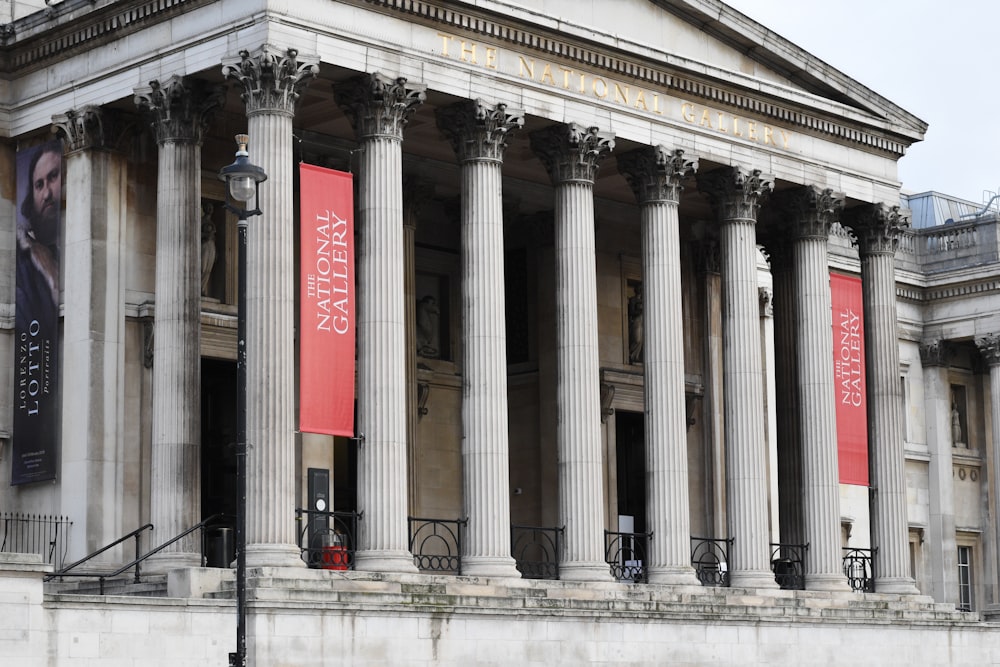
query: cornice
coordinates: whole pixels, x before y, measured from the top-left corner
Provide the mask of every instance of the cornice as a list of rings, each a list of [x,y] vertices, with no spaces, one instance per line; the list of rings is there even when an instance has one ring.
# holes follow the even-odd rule
[[[616,56],[617,49],[604,45],[591,47],[554,36],[545,28],[526,29],[512,26],[463,9],[446,8],[427,0],[364,0],[365,4],[377,7],[388,13],[402,14],[423,19],[431,23],[443,24],[452,29],[476,34],[523,49],[535,51],[550,57],[579,63],[589,68],[642,82],[648,85],[786,124],[797,129],[861,145],[871,150],[887,152],[898,157],[903,155],[909,143],[878,133],[867,131],[838,122],[834,116],[826,117],[796,109],[779,102],[780,98],[764,99],[767,94],[755,97],[736,92],[714,82],[675,72],[666,71],[661,64],[653,65],[643,63],[634,57]]]

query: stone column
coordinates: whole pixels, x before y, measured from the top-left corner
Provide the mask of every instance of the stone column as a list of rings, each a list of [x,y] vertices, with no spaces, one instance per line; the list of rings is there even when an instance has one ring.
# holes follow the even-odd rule
[[[124,379],[124,272],[127,178],[126,157],[111,148],[121,130],[117,114],[88,105],[53,117],[53,124],[65,141],[66,220],[62,254],[64,270],[63,293],[62,420],[63,425],[61,487],[62,514],[73,517],[76,529],[70,532],[69,563],[117,539],[139,520],[136,502],[126,498],[121,480],[129,473],[123,467]],[[111,562],[124,562],[125,554],[118,550],[107,554]],[[119,508],[135,507],[132,514],[120,515]]]
[[[319,72],[317,57],[301,57],[293,48],[283,52],[266,45],[252,53],[246,51],[223,61],[223,75],[238,82],[247,115],[250,160],[265,170],[268,180],[261,184],[259,205],[263,214],[248,221],[246,306],[247,438],[247,566],[302,566],[293,516],[296,502],[295,432],[297,428],[294,341],[294,290],[295,272],[292,122],[300,90]]]
[[[930,456],[928,469],[929,495],[929,518],[927,548],[931,563],[931,594],[937,602],[959,603],[958,581],[952,451],[954,445],[951,424],[952,399],[948,371],[950,344],[945,339],[922,342],[919,348],[924,381],[925,433]]]
[[[649,548],[647,567],[651,583],[700,585],[691,564],[686,413],[679,222],[678,211],[682,180],[696,171],[697,161],[684,158],[684,151],[657,146],[630,152],[618,157],[619,170],[628,181],[641,208],[641,216],[644,347],[643,351],[647,494],[647,528],[653,535]]]
[[[561,578],[568,580],[609,580],[610,572],[604,557],[603,465],[599,390],[600,382],[599,363],[593,187],[599,160],[614,148],[614,135],[572,124],[547,127],[530,135],[532,148],[545,165],[555,189],[557,370],[557,447],[559,459],[560,520],[565,529],[563,558],[560,570]]]
[[[762,286],[758,288],[762,373],[762,393],[764,400],[764,423],[765,441],[767,448],[768,527],[769,543],[779,542],[780,520],[778,500],[779,496],[777,453],[777,408],[775,362],[774,309],[774,294],[772,286]]]
[[[351,120],[360,143],[358,216],[360,237],[357,267],[360,292],[358,302],[358,431],[363,437],[358,457],[358,510],[363,512],[356,569],[404,572],[416,571],[408,548],[406,418],[402,408],[406,405],[406,340],[403,267],[402,144],[404,125],[426,97],[426,86],[373,73],[338,84],[334,91],[337,101]]]
[[[832,304],[828,256],[829,230],[843,207],[844,195],[812,186],[790,191],[778,201],[791,228],[795,282],[796,361],[798,394],[799,430],[801,441],[803,522],[805,542],[810,545],[805,561],[806,587],[815,590],[850,590],[842,569],[839,477],[836,414],[836,398],[833,368]]]
[[[770,566],[770,551],[767,521],[767,465],[764,435],[757,270],[756,218],[761,201],[773,187],[773,179],[757,170],[748,171],[740,167],[728,167],[698,175],[698,188],[708,194],[720,225],[721,266],[723,310],[724,429],[726,443],[727,511],[729,534],[734,540],[730,553],[730,576],[732,586],[770,588],[777,587]]]
[[[774,297],[773,308],[775,349],[783,352],[774,357],[776,391],[781,397],[781,409],[776,411],[779,521],[779,540],[781,544],[802,545],[807,543],[803,527],[802,479],[803,473],[799,419],[798,371],[795,353],[798,327],[796,323],[796,281],[793,263],[793,246],[787,226],[779,224],[766,243],[770,258]]]
[[[407,472],[408,486],[407,507],[415,508],[417,500],[415,482],[417,457],[416,450],[418,446],[417,429],[420,416],[418,412],[418,388],[416,342],[416,250],[415,244],[416,232],[420,208],[424,197],[422,188],[426,185],[415,179],[404,179],[403,250],[403,260],[405,341],[404,345],[405,357]]]
[[[451,142],[461,165],[461,257],[463,370],[462,397],[463,439],[463,492],[465,516],[470,520],[463,546],[463,573],[484,576],[519,576],[510,552],[510,505],[508,441],[502,187],[502,160],[508,134],[523,125],[523,112],[508,109],[504,104],[489,105],[481,100],[463,102],[438,110],[437,124]]]
[[[863,295],[871,483],[874,487],[872,522],[872,547],[879,549],[875,561],[875,590],[882,593],[917,594],[918,590],[909,574],[909,550],[906,505],[905,460],[900,405],[901,400],[896,311],[896,291],[894,258],[899,236],[908,224],[907,216],[899,207],[882,204],[869,204],[845,210],[841,221],[853,231],[859,246]]]
[[[201,144],[209,113],[223,103],[223,88],[175,76],[163,82],[156,81],[135,90],[135,103],[151,117],[158,147],[157,184],[157,220],[153,362],[151,515],[156,545],[168,540],[201,521],[200,480],[200,341],[201,266],[200,257],[201,182]],[[197,531],[151,558],[156,569],[202,565],[199,535]]]
[[[991,454],[994,472],[1000,464],[1000,334],[993,333],[977,338],[975,342],[982,356],[989,368],[989,388],[991,425],[990,438],[992,449]],[[992,496],[992,510],[994,545],[994,553],[1000,553],[1000,510],[996,509],[1000,506],[1000,475],[994,473],[989,491]],[[1000,592],[994,594],[991,609],[995,609],[1000,602]]]

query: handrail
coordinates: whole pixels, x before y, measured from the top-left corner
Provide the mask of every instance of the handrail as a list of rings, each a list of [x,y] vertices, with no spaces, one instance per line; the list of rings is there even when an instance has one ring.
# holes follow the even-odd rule
[[[134,583],[141,583],[141,563],[171,545],[197,530],[205,527],[225,515],[218,513],[208,517],[143,555],[137,557],[131,562],[110,573],[77,573],[67,574],[65,571],[57,575],[50,575],[50,577],[59,576],[87,577],[98,578],[100,586],[100,594],[104,595],[104,587],[106,579],[113,578],[134,567],[135,569]],[[112,547],[113,543],[96,553],[100,553]],[[143,530],[147,527],[144,526],[138,530]],[[137,554],[138,552],[138,539],[137,541]],[[146,524],[151,528],[152,524]]]
[[[69,571],[82,564],[96,557],[110,549],[133,537],[136,537],[136,553],[138,558],[139,550],[139,535],[146,530],[152,530],[154,527],[152,523],[148,523],[119,538],[113,542],[69,565],[64,567],[57,571],[44,577],[44,581],[49,581],[57,577],[65,576]],[[84,576],[78,573],[68,576]]]

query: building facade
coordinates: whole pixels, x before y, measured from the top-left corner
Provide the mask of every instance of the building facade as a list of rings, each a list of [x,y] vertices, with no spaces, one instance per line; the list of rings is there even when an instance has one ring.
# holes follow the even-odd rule
[[[152,555],[141,568],[170,582],[162,603],[96,599],[40,580],[44,567],[27,558],[9,560],[8,580],[22,582],[29,638],[15,656],[70,665],[81,637],[89,660],[142,656],[142,641],[117,638],[118,617],[154,632],[170,613],[186,619],[174,661],[224,657],[232,610],[230,521],[236,510],[237,294],[247,297],[247,555],[251,592],[251,664],[552,662],[731,664],[747,644],[757,659],[802,664],[836,657],[810,647],[853,639],[852,662],[886,664],[932,655],[941,664],[985,664],[1000,651],[984,612],[997,601],[999,395],[996,213],[964,209],[948,223],[925,214],[947,198],[901,195],[896,162],[927,128],[922,121],[717,0],[632,0],[609,3],[385,0],[238,1],[67,0],[5,26],[2,160],[8,175],[0,217],[7,252],[0,279],[6,310],[0,419],[6,465],[0,499],[11,537],[46,518],[63,527],[38,553],[60,568],[143,526],[143,552],[212,517],[211,522]],[[298,431],[300,349],[299,162],[353,173],[356,228],[357,377],[330,378],[356,389],[354,438]],[[64,208],[58,265],[54,472],[28,481],[12,472],[46,446],[26,446],[13,416],[24,407],[21,328],[15,323],[19,255],[40,256],[24,240],[18,156],[43,150],[54,134],[62,141]],[[267,173],[249,229],[246,285],[238,286],[237,227],[217,171],[232,160],[232,136],[245,131],[251,159]],[[110,572],[134,558],[128,541],[84,564],[80,572]],[[90,614],[108,621],[96,637],[65,630]],[[846,455],[844,413],[859,433],[861,447]],[[838,310],[840,284],[853,290],[855,305]],[[705,634],[719,623],[725,639]]]

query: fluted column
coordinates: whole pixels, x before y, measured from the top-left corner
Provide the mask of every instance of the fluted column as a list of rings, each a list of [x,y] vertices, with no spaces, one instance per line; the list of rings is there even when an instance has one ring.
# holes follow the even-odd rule
[[[795,281],[796,359],[798,386],[799,432],[801,439],[803,523],[806,543],[810,545],[805,562],[806,588],[816,590],[850,590],[842,569],[839,478],[836,415],[836,397],[833,370],[832,304],[828,256],[828,233],[843,206],[844,195],[811,186],[792,191],[778,201],[791,227]]]
[[[358,457],[358,510],[365,513],[360,526],[360,549],[355,560],[357,569],[406,572],[416,571],[408,548],[406,418],[405,320],[403,267],[402,142],[405,123],[425,97],[426,86],[373,73],[336,85],[334,95],[352,122],[360,143],[358,212],[360,229],[358,264],[359,297],[358,326],[358,431],[365,435]]]
[[[209,113],[222,104],[223,88],[175,76],[164,82],[155,81],[135,90],[135,103],[150,115],[158,146],[155,305],[153,357],[151,518],[157,545],[168,540],[201,521],[200,482],[200,258],[201,176],[201,143]],[[154,558],[154,568],[201,566],[201,550],[197,531],[168,547]]]
[[[948,365],[951,345],[945,340],[928,340],[919,345],[924,382],[924,412],[926,440],[930,455],[928,470],[928,503],[929,507],[928,538],[925,548],[931,561],[931,594],[937,602],[949,602],[957,604],[959,600],[958,586],[957,551],[955,527],[955,504],[953,478],[954,473],[952,451],[954,445],[953,441],[951,411],[952,405],[951,388],[948,376]]]
[[[990,437],[992,450],[990,454],[996,467],[1000,461],[1000,334],[991,333],[976,339],[975,343],[989,368],[989,386],[991,425]],[[994,474],[989,491],[992,496],[993,504],[993,536],[996,541],[994,545],[994,553],[1000,553],[1000,510],[996,509],[1000,506],[1000,475]],[[993,605],[1000,604],[1000,592],[996,592],[992,601]]]
[[[766,449],[764,435],[757,269],[756,219],[761,201],[773,187],[773,179],[757,170],[749,171],[739,167],[728,167],[698,175],[698,188],[708,194],[720,224],[720,237],[723,310],[724,428],[726,446],[727,510],[729,533],[734,539],[729,566],[732,586],[771,588],[776,586],[770,567],[770,552],[767,519],[768,498]]]
[[[683,151],[658,146],[630,152],[618,157],[619,171],[628,179],[641,209],[644,350],[643,354],[647,492],[647,530],[653,533],[647,563],[650,583],[699,585],[690,562],[690,521],[687,449],[687,425],[685,391],[679,221],[678,211],[682,180],[696,171],[698,161],[685,158]]]
[[[603,534],[604,512],[602,485],[603,466],[599,390],[600,380],[599,365],[593,187],[599,160],[614,148],[614,135],[572,123],[550,127],[531,134],[531,147],[545,165],[555,189],[557,359],[557,446],[559,459],[560,517],[565,529],[564,551],[559,575],[566,580],[608,580],[610,575],[604,556]]]
[[[841,221],[855,233],[860,253],[864,314],[871,483],[875,490],[872,515],[872,545],[879,550],[875,562],[875,587],[877,592],[908,594],[918,593],[909,572],[909,554],[903,433],[901,418],[894,259],[899,236],[908,223],[907,215],[896,206],[869,204],[845,210]]]
[[[795,353],[798,327],[796,323],[796,280],[793,259],[793,245],[786,225],[778,225],[766,243],[770,259],[772,279],[775,350],[780,351],[774,358],[776,391],[780,397],[780,409],[776,410],[779,525],[779,541],[784,544],[802,545],[807,542],[803,525],[802,481],[803,471],[799,422],[800,417],[797,362]]]
[[[489,105],[480,100],[462,102],[438,111],[437,125],[450,140],[462,166],[461,259],[463,361],[462,406],[463,439],[463,503],[469,523],[463,546],[463,573],[484,576],[519,576],[510,552],[510,506],[508,444],[502,188],[502,161],[508,133],[523,126],[523,112],[508,109],[504,104]]]
[[[126,158],[111,147],[122,132],[117,114],[99,107],[85,106],[53,117],[53,125],[63,138],[67,153],[65,161],[66,219],[62,255],[65,279],[63,283],[62,422],[66,436],[62,440],[61,460],[62,514],[74,517],[75,530],[71,531],[68,560],[73,561],[117,539],[125,531],[124,526],[138,525],[138,512],[121,514],[125,501],[122,480],[126,473],[118,453],[123,446],[124,405],[113,397],[122,397],[124,380],[124,270],[127,179]],[[121,551],[107,552],[108,561],[123,563],[126,554]],[[99,386],[106,391],[92,391]]]
[[[264,214],[250,219],[247,230],[246,343],[247,401],[247,566],[302,566],[293,517],[295,502],[295,433],[297,426],[294,398],[296,393],[294,357],[294,216],[292,124],[299,92],[318,72],[317,57],[300,57],[296,50],[279,51],[266,45],[252,53],[246,51],[223,61],[223,75],[238,82],[246,109],[251,160],[267,172],[268,180],[260,185],[259,205]]]

